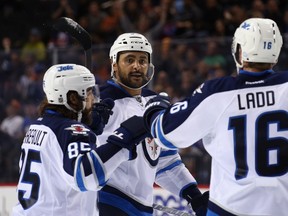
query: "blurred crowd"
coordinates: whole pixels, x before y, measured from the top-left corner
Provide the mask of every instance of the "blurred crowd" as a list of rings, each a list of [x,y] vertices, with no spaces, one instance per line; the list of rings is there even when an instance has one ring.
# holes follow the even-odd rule
[[[76,21],[91,34],[93,45],[93,64],[92,71],[95,75],[99,86],[110,78],[110,61],[108,56],[110,47],[118,35],[124,32],[138,32],[146,36],[153,46],[153,62],[156,72],[153,81],[149,87],[158,92],[166,91],[171,97],[172,102],[176,102],[191,94],[204,80],[235,74],[236,70],[231,53],[231,41],[235,30],[244,19],[251,17],[267,17],[276,21],[284,37],[284,49],[280,55],[279,64],[273,69],[283,71],[287,68],[286,35],[288,31],[288,4],[286,0],[143,0],[99,0],[95,1],[83,0],[33,0],[27,1],[21,0],[15,1],[1,0],[0,5],[0,37],[1,41],[0,48],[0,182],[16,182],[18,177],[18,164],[22,139],[28,127],[37,116],[37,106],[43,98],[42,79],[47,68],[56,63],[71,63],[84,64],[85,58],[83,48],[70,36],[63,32],[59,32],[52,28],[53,21],[62,16],[70,17]],[[210,158],[200,143],[194,147],[180,150],[184,162],[200,184],[209,184],[209,174]]]

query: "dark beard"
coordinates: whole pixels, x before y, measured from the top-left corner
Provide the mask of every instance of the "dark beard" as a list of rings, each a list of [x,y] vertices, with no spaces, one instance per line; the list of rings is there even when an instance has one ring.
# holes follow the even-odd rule
[[[124,84],[126,86],[132,88],[140,88],[140,87],[145,85],[148,81],[149,79],[145,75],[141,73],[142,82],[138,83],[140,82],[134,82],[131,80],[132,78],[133,73],[131,73],[127,76],[129,77],[124,77],[121,72],[121,70],[119,70],[119,79],[120,83]]]
[[[91,125],[92,123],[92,114],[91,110],[86,110],[86,109],[82,111],[82,118],[81,122],[87,125]]]

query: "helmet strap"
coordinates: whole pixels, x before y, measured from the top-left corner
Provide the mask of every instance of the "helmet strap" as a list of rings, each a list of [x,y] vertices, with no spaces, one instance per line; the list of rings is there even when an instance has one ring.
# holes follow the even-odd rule
[[[68,104],[67,102],[64,104],[66,108],[76,113],[77,113],[77,121],[80,122],[81,122],[82,116],[82,112],[85,108],[86,106],[86,102],[85,101],[81,102],[83,103],[83,108],[81,110],[77,111]]]

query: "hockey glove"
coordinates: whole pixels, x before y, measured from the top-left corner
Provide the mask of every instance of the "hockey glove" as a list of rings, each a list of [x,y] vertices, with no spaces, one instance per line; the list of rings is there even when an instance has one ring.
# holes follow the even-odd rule
[[[207,191],[202,194],[195,184],[192,185],[183,190],[182,195],[183,198],[186,199],[189,204],[191,204],[191,206],[193,210],[196,214],[198,216],[206,216],[207,209],[208,205],[209,197],[209,191]]]
[[[169,96],[165,93],[160,93],[160,94],[150,99],[146,104],[146,109],[143,116],[145,128],[149,131],[150,131],[150,127],[155,117],[154,118],[152,117],[157,115],[154,115],[161,111],[168,108],[170,105],[170,100]]]
[[[114,105],[114,101],[108,97],[100,102],[93,105],[92,115],[93,119],[92,123],[90,126],[90,127],[94,132],[97,136],[98,135],[102,134],[104,128],[106,124],[107,124],[110,117],[113,113],[112,108],[113,110]]]
[[[146,130],[143,123],[143,118],[139,116],[134,116],[121,123],[120,127],[114,131],[114,133],[108,137],[107,142],[110,143],[117,145],[123,148],[125,148],[131,151],[131,150],[135,149],[136,145],[137,145],[143,140],[147,137],[149,136],[149,134]]]

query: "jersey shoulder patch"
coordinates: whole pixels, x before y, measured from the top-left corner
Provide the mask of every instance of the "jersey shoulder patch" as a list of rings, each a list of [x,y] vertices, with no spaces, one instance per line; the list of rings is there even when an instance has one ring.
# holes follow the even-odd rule
[[[70,126],[65,128],[64,130],[72,131],[71,132],[72,135],[76,135],[80,134],[86,136],[88,136],[88,132],[90,131],[89,129],[80,124],[73,124]]]

